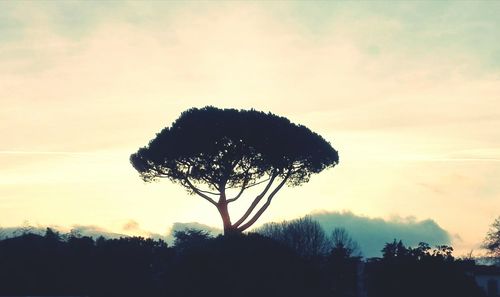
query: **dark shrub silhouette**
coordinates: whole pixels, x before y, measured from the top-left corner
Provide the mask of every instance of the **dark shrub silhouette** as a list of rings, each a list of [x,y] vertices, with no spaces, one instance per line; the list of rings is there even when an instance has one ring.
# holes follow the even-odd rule
[[[408,248],[400,241],[386,244],[383,250],[384,255],[383,259],[373,259],[367,264],[369,297],[397,297],[401,296],[414,297],[420,296],[433,297],[451,296],[458,297],[475,297],[483,296],[472,277],[466,273],[468,264],[454,259],[452,255],[453,248],[446,246],[439,246],[433,249],[426,243],[421,243],[415,248]]]
[[[209,232],[190,228],[183,230],[178,230],[174,232],[174,236],[175,240],[174,243],[176,251],[178,254],[182,253],[186,250],[197,248],[202,248],[206,244],[208,239],[213,239]]]
[[[61,296],[163,296],[165,291],[165,277],[173,259],[172,249],[167,247],[164,242],[136,237],[116,239],[105,239],[101,237],[95,241],[91,238],[65,235],[66,241],[56,232],[47,228],[46,236],[42,236],[30,233],[0,241],[0,296],[12,295]]]
[[[93,273],[95,289],[92,296],[152,296],[157,294],[162,284],[154,282],[166,271],[164,256],[168,256],[165,243],[161,241],[156,241],[139,237],[132,237],[116,239],[106,240],[101,238],[96,241],[95,263],[96,267]]]
[[[175,286],[171,287],[170,296],[196,297],[209,296],[259,296],[263,297],[296,296],[322,296],[325,292],[318,269],[297,255],[288,248],[272,240],[256,234],[243,235],[221,236],[214,239],[207,239],[204,245],[198,245],[184,252],[177,262],[172,276]]]
[[[368,297],[417,296],[435,297],[439,296],[472,297],[484,296],[466,272],[475,270],[472,262],[453,259],[451,246],[440,246],[433,249],[423,243],[415,248],[405,247],[400,241],[386,244],[383,258],[370,260],[366,265],[365,274],[360,274],[362,263],[352,252],[344,233],[324,256],[310,257],[300,255],[283,243],[255,234],[234,234],[213,238],[202,231],[192,230],[179,231],[176,240],[178,246],[168,247],[164,241],[132,237],[113,239],[83,237],[76,234],[62,234],[47,228],[45,235],[26,233],[17,237],[0,240],[0,296],[95,296],[99,297],[138,296],[202,297],[211,296],[241,296],[278,297],[327,296],[338,297],[357,296],[359,285],[367,281]]]

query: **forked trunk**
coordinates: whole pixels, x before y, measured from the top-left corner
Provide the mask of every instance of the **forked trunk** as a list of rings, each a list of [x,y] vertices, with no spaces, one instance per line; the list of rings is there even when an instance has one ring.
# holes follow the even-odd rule
[[[240,233],[236,227],[232,225],[227,206],[227,203],[219,203],[219,204],[217,208],[221,216],[222,222],[223,220],[224,236],[238,234]]]
[[[227,236],[231,236],[241,234],[241,231],[240,231],[236,228],[233,226],[225,226],[224,229],[224,236],[229,237]]]

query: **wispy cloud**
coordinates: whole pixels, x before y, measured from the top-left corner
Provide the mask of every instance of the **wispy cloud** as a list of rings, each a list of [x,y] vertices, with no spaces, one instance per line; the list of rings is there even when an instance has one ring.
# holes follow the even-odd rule
[[[84,152],[62,151],[13,151],[15,150],[11,151],[6,150],[2,151],[0,149],[0,154],[11,155],[59,155],[80,156],[89,156],[102,155],[101,153],[89,152]]]

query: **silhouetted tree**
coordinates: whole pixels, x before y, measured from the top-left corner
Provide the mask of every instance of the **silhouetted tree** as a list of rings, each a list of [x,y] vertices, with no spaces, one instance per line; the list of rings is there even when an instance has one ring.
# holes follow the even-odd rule
[[[32,224],[28,221],[26,220],[22,223],[24,224],[12,233],[17,236],[18,235],[34,234],[37,233],[35,227],[31,225]]]
[[[189,193],[198,195],[216,207],[222,219],[225,234],[242,232],[251,226],[262,214],[267,209],[276,193],[285,185],[298,186],[308,181],[311,175],[338,164],[338,153],[319,135],[302,126],[291,123],[288,119],[273,114],[250,110],[220,109],[213,107],[193,108],[186,111],[169,127],[163,129],[147,146],[140,149],[130,157],[131,163],[145,181],[150,181],[165,177],[185,187]],[[263,189],[253,200],[247,209],[238,220],[232,222],[228,209],[229,204],[238,200],[246,189],[263,183]]]
[[[383,249],[382,250],[383,258],[385,259],[389,259],[397,257],[403,257],[408,255],[408,250],[404,245],[400,239],[399,243],[396,239],[391,243],[386,243]]]
[[[213,238],[210,233],[206,231],[188,228],[184,230],[178,230],[174,231],[174,246],[178,252],[182,252],[188,248],[198,247],[204,244],[208,240]]]
[[[361,257],[361,251],[359,245],[349,234],[345,228],[336,228],[332,231],[330,239],[332,247],[331,248],[330,254],[337,255],[340,257],[348,258],[353,257]]]
[[[61,238],[61,236],[59,232],[58,231],[54,231],[53,229],[48,227],[47,229],[46,227],[45,237],[47,240],[52,241],[59,241]]]
[[[492,223],[484,241],[483,246],[488,252],[490,256],[500,259],[500,216]]]
[[[335,228],[332,232],[330,238],[331,246],[326,263],[326,271],[329,278],[329,283],[333,296],[357,296],[358,269],[361,257],[361,252],[358,244],[349,234],[345,228]]]
[[[286,221],[279,223],[271,223],[265,224],[256,230],[257,233],[282,243],[290,248],[302,257],[311,258],[316,258],[320,256],[323,256],[329,251],[330,243],[323,229],[319,223],[308,216],[290,221]]]
[[[394,242],[386,244],[383,250],[384,257],[380,259],[372,259],[367,263],[369,297],[397,297],[401,296],[414,297],[420,296],[435,297],[449,296],[464,297],[476,297],[483,296],[480,290],[475,283],[472,276],[468,274],[463,261],[455,261],[452,255],[453,248],[447,246],[438,246],[433,249],[426,243],[421,243],[416,247],[405,247],[402,242],[394,240]]]

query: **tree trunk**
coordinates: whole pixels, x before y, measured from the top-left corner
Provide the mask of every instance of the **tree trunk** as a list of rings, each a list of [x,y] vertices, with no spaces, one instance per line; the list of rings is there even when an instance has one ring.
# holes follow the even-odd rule
[[[219,202],[217,208],[221,216],[221,218],[223,222],[224,234],[226,236],[228,235],[240,233],[236,228],[232,225],[228,210],[227,203],[228,202]]]

